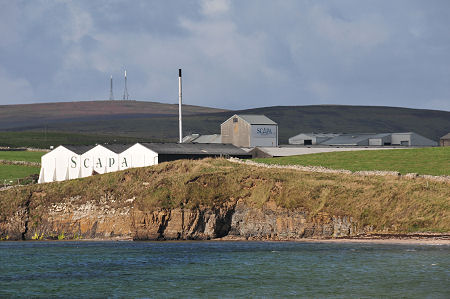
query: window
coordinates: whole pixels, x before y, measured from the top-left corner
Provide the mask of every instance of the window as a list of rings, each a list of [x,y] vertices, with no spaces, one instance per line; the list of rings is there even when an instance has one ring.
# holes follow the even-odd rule
[[[238,122],[238,118],[236,117],[234,118],[233,119],[233,123],[237,123]]]

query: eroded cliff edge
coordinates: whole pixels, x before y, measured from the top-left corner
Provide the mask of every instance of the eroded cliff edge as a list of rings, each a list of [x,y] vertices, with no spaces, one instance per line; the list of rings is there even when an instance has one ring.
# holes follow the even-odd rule
[[[372,232],[398,233],[427,231],[448,232],[450,189],[448,183],[401,179],[393,177],[355,177],[350,175],[309,173],[289,170],[274,170],[234,164],[221,159],[208,159],[201,161],[178,161],[147,168],[136,169],[78,180],[17,188],[0,192],[0,238],[12,240],[45,239],[114,239],[161,240],[234,238],[282,240],[308,238],[326,238],[355,236]]]

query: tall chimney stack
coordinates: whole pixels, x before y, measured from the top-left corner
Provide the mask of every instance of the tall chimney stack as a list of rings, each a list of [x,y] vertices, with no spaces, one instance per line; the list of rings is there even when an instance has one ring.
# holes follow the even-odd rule
[[[114,100],[113,91],[113,77],[111,74],[110,81],[110,95],[109,100]]]
[[[182,143],[183,136],[182,133],[182,71],[183,70],[179,69],[179,143]]]

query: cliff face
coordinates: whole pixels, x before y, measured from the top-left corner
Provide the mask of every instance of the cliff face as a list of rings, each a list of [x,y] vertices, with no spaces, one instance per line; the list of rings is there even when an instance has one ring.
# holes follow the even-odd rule
[[[5,239],[6,235],[11,240],[52,239],[115,239],[154,240],[201,240],[221,238],[282,240],[287,239],[298,239],[308,237],[324,238],[350,236],[357,234],[356,223],[349,217],[335,217],[326,213],[320,213],[312,217],[306,211],[281,209],[273,203],[269,203],[260,208],[252,207],[240,200],[218,208],[184,209],[180,208],[149,211],[140,210],[134,203],[134,199],[129,199],[124,202],[119,202],[113,199],[103,198],[97,202],[93,201],[83,202],[81,198],[75,196],[60,203],[30,209],[27,204],[5,221],[0,222],[0,228]]]
[[[407,179],[399,176],[368,176],[339,173],[320,173],[287,169],[276,169],[237,164],[221,159],[207,159],[199,161],[182,160],[144,168],[138,168],[70,181],[16,187],[0,192],[0,239],[119,239],[154,240],[233,238],[254,239],[296,239],[308,237],[322,238],[352,236],[368,232],[398,233],[417,232],[448,232],[450,225],[450,190],[448,182],[431,181],[424,178]]]

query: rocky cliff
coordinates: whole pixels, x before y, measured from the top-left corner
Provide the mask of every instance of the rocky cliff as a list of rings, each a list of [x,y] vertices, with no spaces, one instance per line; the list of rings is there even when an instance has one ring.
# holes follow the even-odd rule
[[[395,233],[422,232],[450,232],[450,190],[448,182],[429,181],[423,178],[408,179],[395,176],[378,177],[336,173],[318,173],[287,169],[271,169],[233,163],[220,159],[206,159],[201,161],[178,161],[145,168],[140,168],[64,182],[17,187],[0,192],[0,239],[18,240],[41,239],[116,239],[157,240],[212,239],[219,238],[287,240],[291,239],[349,237],[372,232]]]
[[[361,232],[351,217],[343,217],[333,216],[327,213],[320,213],[312,217],[306,210],[290,210],[278,207],[272,202],[265,205],[261,208],[252,207],[240,200],[218,208],[209,208],[185,209],[181,208],[169,209],[159,209],[152,211],[143,211],[138,208],[133,199],[129,199],[126,203],[118,203],[112,199],[103,198],[98,202],[92,201],[84,202],[80,197],[74,197],[59,203],[50,205],[44,209],[40,208],[30,210],[29,206],[25,205],[5,221],[0,222],[0,229],[4,238],[12,240],[51,239],[122,239],[145,240],[203,240],[221,238],[280,240],[307,238],[325,238],[353,236]]]

